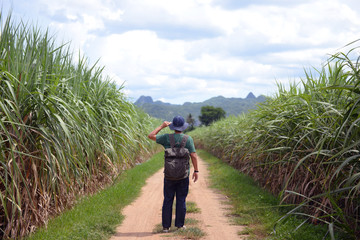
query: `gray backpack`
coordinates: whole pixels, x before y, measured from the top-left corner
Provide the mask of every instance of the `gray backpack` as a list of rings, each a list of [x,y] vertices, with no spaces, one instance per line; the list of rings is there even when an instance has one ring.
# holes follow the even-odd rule
[[[166,149],[165,150],[165,162],[164,166],[165,170],[164,169],[165,178],[171,180],[178,180],[186,178],[189,176],[190,167],[189,164],[190,155],[189,150],[185,147],[188,137],[188,135],[184,135],[181,141],[180,146],[181,147],[176,147],[175,145],[175,141],[174,134],[169,134],[169,138],[171,147]]]

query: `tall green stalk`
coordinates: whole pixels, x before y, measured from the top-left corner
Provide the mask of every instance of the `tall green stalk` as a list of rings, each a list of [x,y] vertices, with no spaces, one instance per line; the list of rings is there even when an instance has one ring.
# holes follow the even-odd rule
[[[253,177],[275,194],[279,194],[283,201],[294,204],[294,210],[288,213],[305,216],[310,221],[314,223],[325,222],[329,227],[329,237],[335,232],[345,233],[350,239],[360,235],[360,203],[359,199],[360,179],[360,137],[359,133],[360,111],[360,59],[354,48],[347,53],[338,53],[331,57],[328,62],[320,71],[306,72],[306,78],[301,80],[299,84],[290,84],[288,90],[279,83],[277,94],[261,105],[254,111],[244,116],[234,117],[217,122],[208,128],[200,128],[193,133],[195,139],[199,139],[199,143],[215,154]]]
[[[68,45],[57,46],[55,39],[48,31],[43,32],[39,29],[23,23],[15,25],[9,16],[5,20],[0,12],[1,29],[0,42],[0,133],[1,148],[0,161],[0,237],[13,238],[24,236],[41,224],[46,224],[50,216],[73,204],[77,196],[94,191],[108,183],[124,169],[134,165],[139,156],[155,148],[145,137],[157,120],[152,119],[146,114],[136,109],[126,98],[122,92],[122,87],[118,88],[111,80],[102,76],[102,69],[94,65],[89,67],[87,58],[80,56],[76,63]]]

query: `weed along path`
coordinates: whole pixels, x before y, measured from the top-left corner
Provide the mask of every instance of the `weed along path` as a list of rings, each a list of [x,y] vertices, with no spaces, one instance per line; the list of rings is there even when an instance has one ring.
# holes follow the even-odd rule
[[[242,226],[232,225],[228,216],[227,218],[228,210],[226,209],[228,205],[224,203],[226,197],[217,193],[209,187],[208,173],[207,168],[203,160],[199,159],[199,165],[200,173],[198,182],[194,183],[191,180],[190,185],[189,195],[187,199],[188,203],[193,203],[200,210],[193,213],[187,213],[186,218],[190,221],[185,224],[188,228],[180,235],[179,231],[174,230],[167,233],[156,233],[163,228],[159,226],[161,223],[161,211],[163,196],[163,170],[159,171],[149,178],[143,188],[140,196],[130,205],[124,208],[123,213],[125,216],[123,223],[116,229],[116,233],[111,238],[111,240],[151,239],[154,240],[160,239],[164,240],[171,239],[197,239],[212,240],[225,239],[223,240],[243,239],[237,233],[242,230]],[[198,232],[202,232],[206,235],[199,238]]]

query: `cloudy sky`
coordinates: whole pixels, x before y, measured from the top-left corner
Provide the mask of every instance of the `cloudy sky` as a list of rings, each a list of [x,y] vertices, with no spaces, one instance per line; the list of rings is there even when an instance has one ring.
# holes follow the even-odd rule
[[[360,2],[355,0],[194,0],[32,0],[2,0],[3,15],[11,9],[13,18],[35,23],[45,30],[47,28],[63,41],[71,41],[71,46],[89,58],[90,63],[100,59],[100,66],[105,66],[105,74],[109,76],[119,85],[123,84],[125,92],[133,102],[142,95],[151,96],[156,100],[179,104],[186,102],[200,102],[215,96],[236,97],[244,98],[250,91],[257,95],[273,95],[277,90],[276,82],[286,84],[292,81],[297,81],[304,76],[304,69],[320,68],[326,59],[345,45],[360,38]]]

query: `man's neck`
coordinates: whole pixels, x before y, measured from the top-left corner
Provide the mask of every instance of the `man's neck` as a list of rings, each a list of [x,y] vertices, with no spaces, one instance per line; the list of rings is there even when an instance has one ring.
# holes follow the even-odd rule
[[[179,131],[176,131],[175,129],[175,134],[181,134],[183,132]]]

